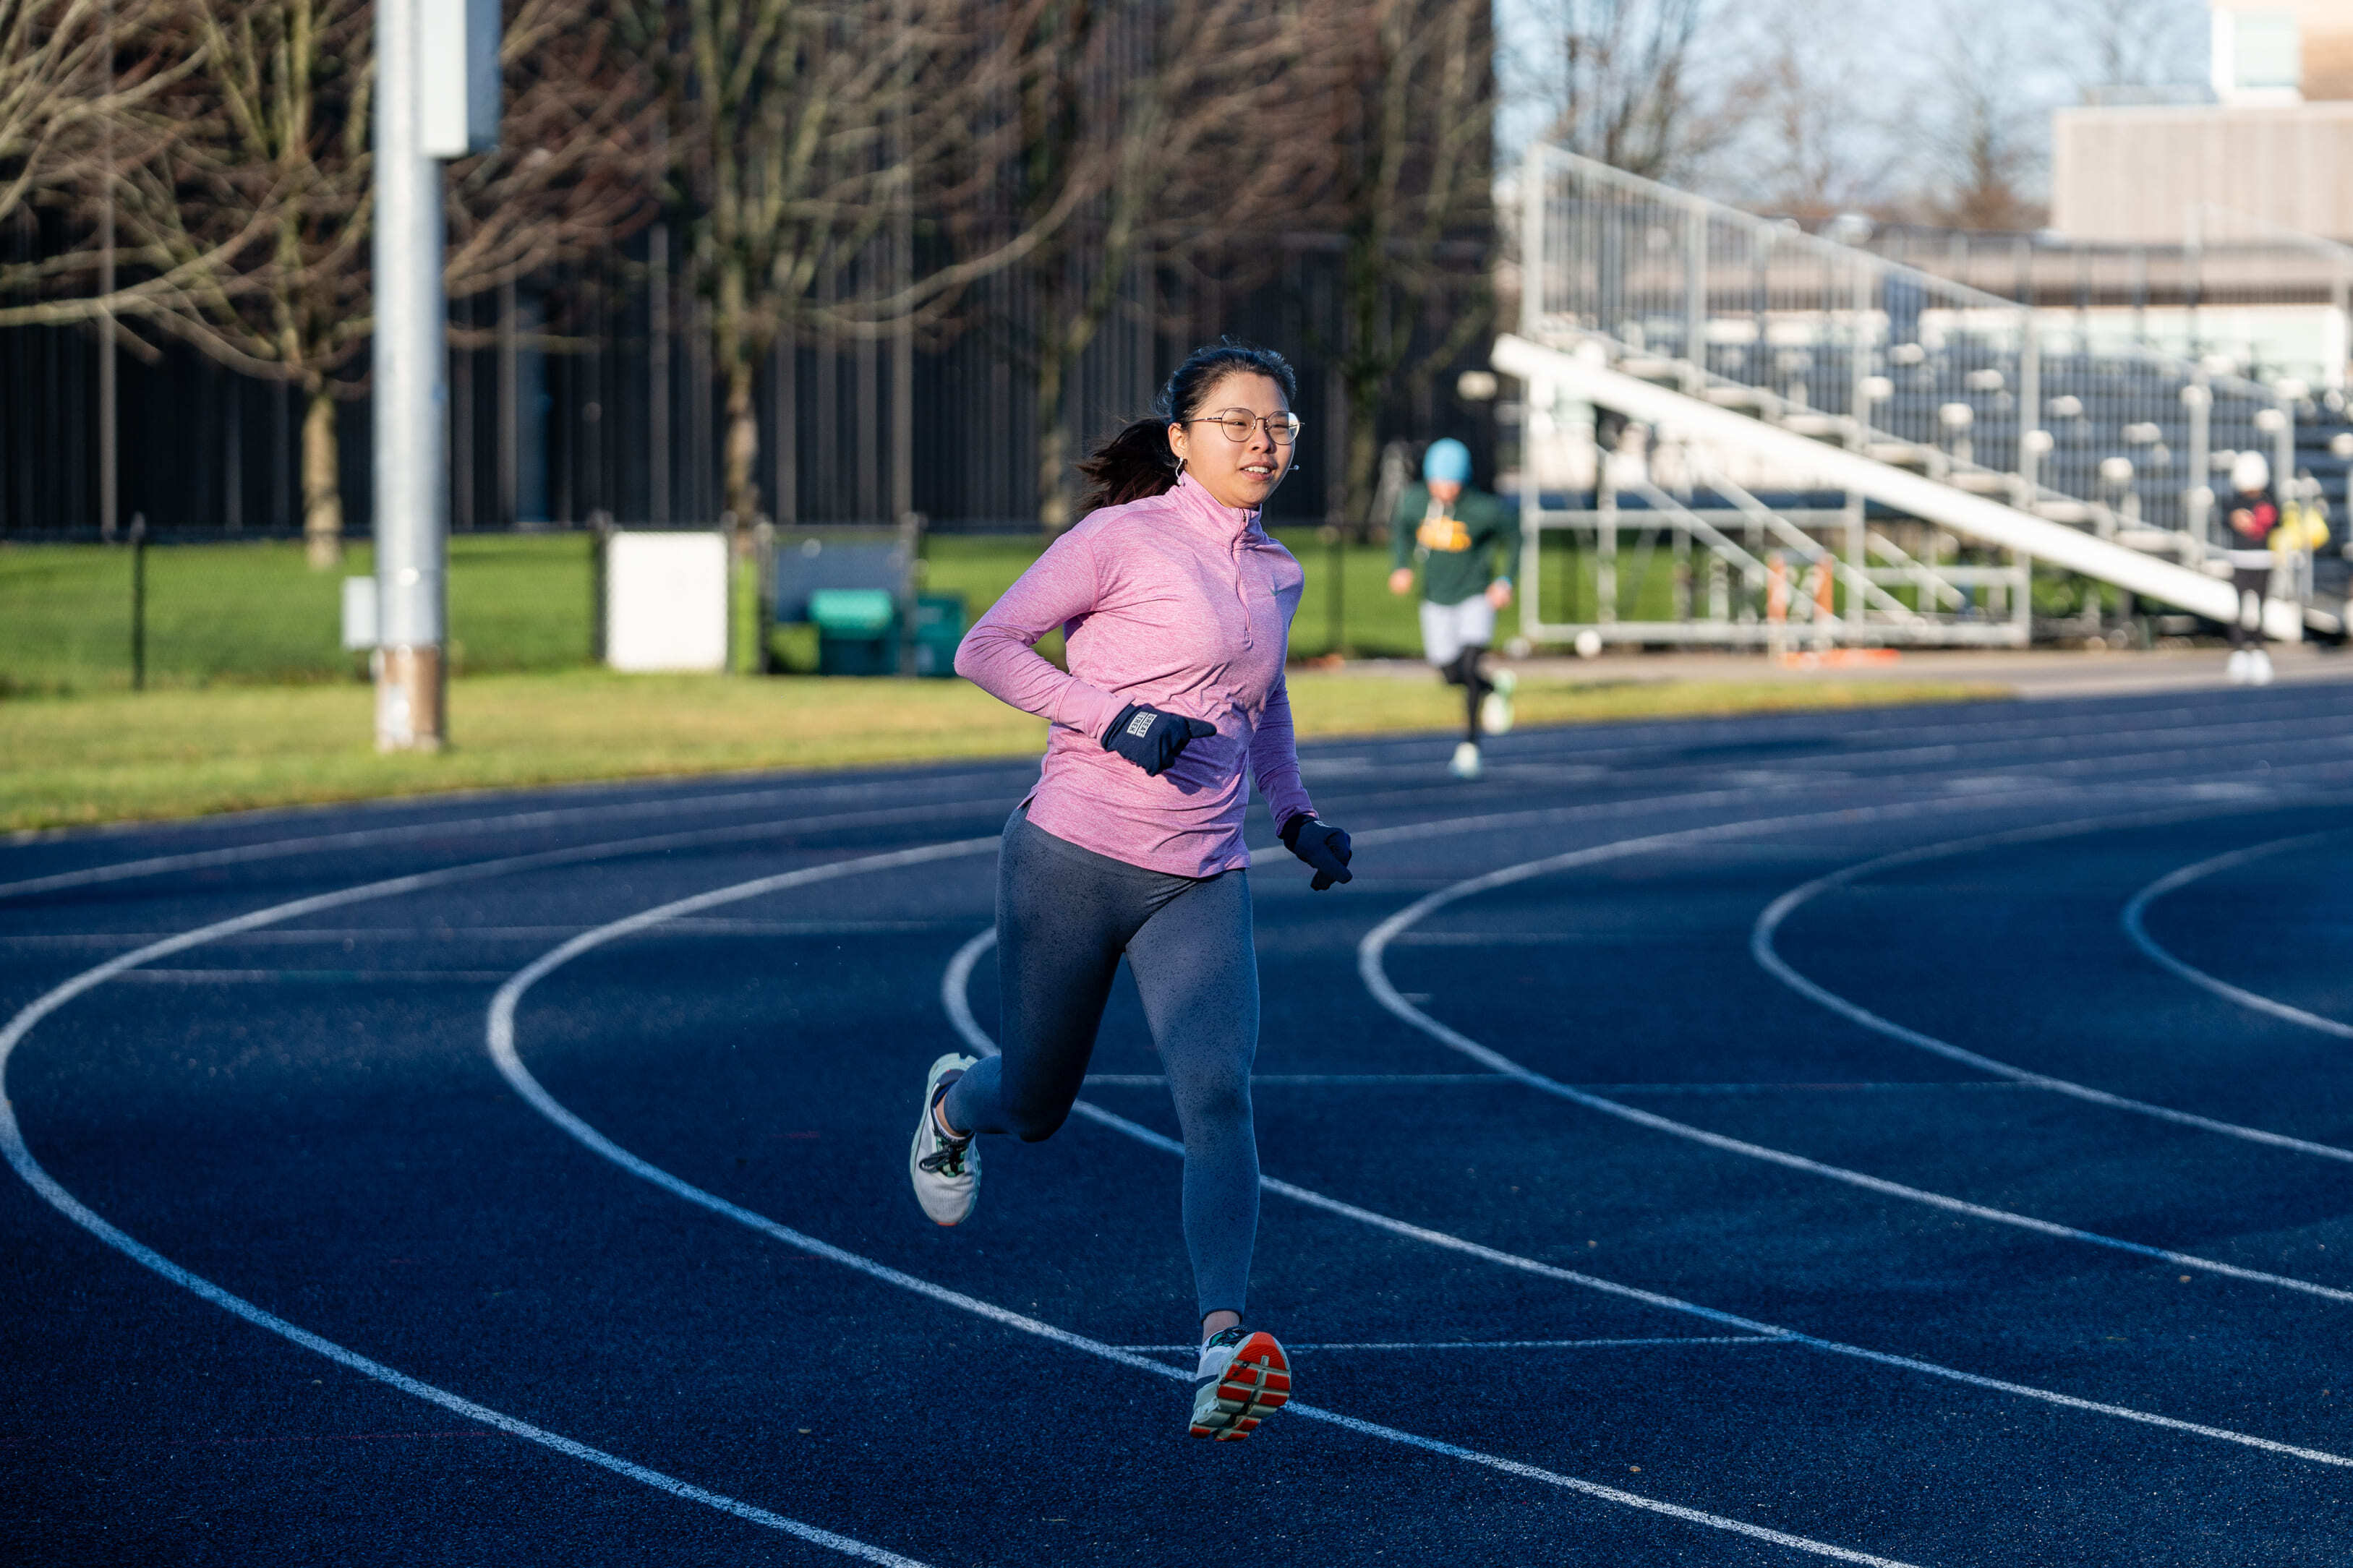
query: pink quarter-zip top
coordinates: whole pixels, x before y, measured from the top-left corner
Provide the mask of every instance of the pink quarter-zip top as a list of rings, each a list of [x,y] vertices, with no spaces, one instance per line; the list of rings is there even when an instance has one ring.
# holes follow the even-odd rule
[[[1054,542],[968,632],[956,654],[956,671],[1013,707],[1049,719],[1051,727],[1039,778],[1026,801],[1030,822],[1067,842],[1146,868],[1198,878],[1250,864],[1242,829],[1252,778],[1279,825],[1311,807],[1300,776],[1284,676],[1289,628],[1304,584],[1299,563],[1260,528],[1257,512],[1223,507],[1187,474],[1167,493],[1094,511]],[[1132,701],[1214,724],[1219,734],[1192,743],[1171,768],[1153,778],[1101,742],[1113,718]],[[1065,632],[1069,674],[1035,653],[1034,643],[1058,626]]]

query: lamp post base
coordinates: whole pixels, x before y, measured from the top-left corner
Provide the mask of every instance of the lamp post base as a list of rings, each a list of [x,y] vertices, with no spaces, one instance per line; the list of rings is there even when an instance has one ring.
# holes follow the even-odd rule
[[[430,645],[383,648],[378,657],[375,687],[375,737],[377,752],[438,752],[445,746],[445,677],[441,647]]]

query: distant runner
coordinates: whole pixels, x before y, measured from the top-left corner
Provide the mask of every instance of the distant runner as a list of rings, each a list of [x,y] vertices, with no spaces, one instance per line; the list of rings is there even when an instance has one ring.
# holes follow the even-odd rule
[[[2263,602],[2276,560],[2272,545],[2284,518],[2273,490],[2268,462],[2259,452],[2241,452],[2231,468],[2233,495],[2226,503],[2225,518],[2230,532],[2228,555],[2233,586],[2239,596],[2239,613],[2229,629],[2232,650],[2226,668],[2232,684],[2267,685],[2274,674],[2264,645]]]
[[[1468,780],[1481,776],[1482,734],[1506,733],[1514,721],[1511,700],[1517,677],[1510,669],[1498,670],[1491,682],[1482,663],[1493,642],[1496,612],[1512,602],[1510,571],[1521,543],[1515,514],[1493,495],[1470,488],[1471,455],[1461,441],[1444,437],[1430,444],[1423,461],[1424,483],[1405,489],[1391,521],[1395,566],[1388,583],[1393,595],[1411,593],[1417,563],[1422,578],[1420,625],[1426,658],[1448,683],[1463,687],[1466,700],[1466,734],[1449,764],[1453,776]]]
[[[1261,527],[1260,512],[1296,451],[1295,374],[1281,355],[1226,341],[1194,351],[1159,395],[1156,417],[1130,424],[1080,467],[1091,485],[1086,511],[976,623],[957,652],[956,670],[1007,703],[1051,721],[1041,776],[1004,827],[997,901],[1001,1056],[943,1055],[931,1068],[910,1155],[910,1178],[924,1213],[945,1226],[966,1219],[977,1197],[980,1133],[1043,1141],[1060,1128],[1080,1091],[1114,975],[1126,958],[1166,1077],[1184,1141],[1182,1223],[1197,1289],[1202,1342],[1187,1428],[1195,1437],[1244,1438],[1290,1394],[1288,1360],[1273,1336],[1241,1325],[1259,1210],[1260,1175],[1250,1091],[1261,1006],[1244,818],[1254,780],[1287,849],[1313,868],[1312,890],[1351,880],[1349,836],[1317,818],[1302,782],[1284,677],[1289,627],[1304,584],[1301,565]],[[1034,652],[1038,639],[1064,631],[1068,674]]]

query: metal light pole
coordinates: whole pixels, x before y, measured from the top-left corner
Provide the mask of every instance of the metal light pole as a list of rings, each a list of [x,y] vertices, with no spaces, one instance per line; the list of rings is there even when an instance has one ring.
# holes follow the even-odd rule
[[[117,323],[111,308],[101,311],[99,325],[99,519],[101,540],[111,543],[116,534],[119,512],[119,422]],[[111,299],[116,287],[113,134],[111,105],[101,121],[101,155],[103,191],[100,216],[100,297]],[[115,83],[114,13],[112,0],[108,0],[101,12],[106,55],[106,95],[111,101]]]
[[[438,751],[446,739],[446,565],[448,501],[447,437],[446,308],[441,274],[444,243],[440,159],[485,151],[495,145],[499,106],[497,0],[378,0],[375,22],[375,185],[374,496],[379,641],[376,671],[375,737],[378,751]]]

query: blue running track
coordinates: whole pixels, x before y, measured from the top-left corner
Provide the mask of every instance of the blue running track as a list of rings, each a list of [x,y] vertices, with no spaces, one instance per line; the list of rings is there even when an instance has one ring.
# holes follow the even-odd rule
[[[1322,811],[1356,834],[1356,883],[1323,896],[1277,845],[1253,872],[1266,1008],[1255,1100],[1268,1190],[1250,1321],[1293,1345],[1299,1400],[1243,1445],[1187,1440],[1190,1283],[1178,1234],[1175,1122],[1132,989],[1116,993],[1079,1116],[1045,1145],[991,1144],[976,1220],[954,1232],[924,1223],[905,1186],[905,1148],[924,1066],[949,1047],[991,1048],[993,839],[1031,763],[655,784],[274,815],[32,840],[0,848],[0,1538],[10,1563],[789,1564],[1894,1564],[1959,1568],[2319,1565],[2353,1557],[2353,683],[1520,732],[1492,743],[1483,782],[1453,784],[1439,738],[1315,744],[1304,765]]]

